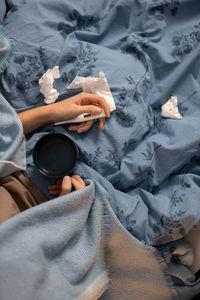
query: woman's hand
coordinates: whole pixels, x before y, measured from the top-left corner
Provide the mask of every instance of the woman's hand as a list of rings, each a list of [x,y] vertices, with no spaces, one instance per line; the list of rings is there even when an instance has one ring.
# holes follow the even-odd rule
[[[76,117],[81,114],[85,113],[92,114],[101,114],[102,110],[104,110],[106,117],[110,118],[110,111],[109,106],[103,97],[93,94],[83,92],[77,95],[60,102],[52,104],[31,109],[18,114],[18,115],[21,120],[25,135],[43,126],[48,124],[60,122],[70,120]],[[79,133],[85,132],[91,128],[95,120],[84,122],[79,125],[75,126],[70,126],[69,130],[78,132]],[[104,130],[105,118],[99,118],[99,126],[100,130]]]
[[[97,119],[92,119],[94,120],[91,120],[80,123],[80,125],[73,125],[69,127],[68,126],[68,130],[72,131],[76,131],[78,133],[83,133],[89,130],[93,125],[96,120]],[[105,117],[99,119],[99,129],[102,130],[104,129],[105,119]]]
[[[71,192],[73,187],[75,191],[76,191],[85,187],[86,185],[84,180],[78,175],[77,175],[70,176],[64,176],[63,179],[58,180],[55,185],[50,186],[48,187],[49,191],[50,194],[53,195],[58,196],[56,195],[62,196],[67,194]]]
[[[104,98],[97,95],[84,92],[65,100],[51,105],[54,122],[55,123],[70,120],[76,117],[81,114],[85,113],[92,114],[99,114],[104,110],[106,117],[110,118],[110,110],[108,105]],[[75,131],[79,133],[85,132],[91,128],[95,121],[96,120],[92,120],[81,123],[80,125],[70,126],[68,129],[72,131]],[[104,130],[105,118],[99,118],[99,126],[100,130]]]

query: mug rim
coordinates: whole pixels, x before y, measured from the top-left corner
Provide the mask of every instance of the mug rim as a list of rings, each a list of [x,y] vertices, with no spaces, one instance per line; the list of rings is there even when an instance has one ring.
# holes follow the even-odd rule
[[[44,134],[43,136],[38,139],[34,146],[32,155],[33,157],[34,164],[38,171],[42,174],[50,178],[59,178],[63,177],[72,173],[77,163],[79,155],[79,151],[77,146],[75,142],[67,134],[58,132],[52,132],[50,133]],[[43,169],[38,163],[37,158],[37,151],[40,144],[43,139],[49,136],[54,136],[52,135],[59,136],[57,135],[63,136],[72,144],[75,151],[75,160],[73,165],[71,169],[59,175],[48,174],[48,173],[44,171],[44,167]]]

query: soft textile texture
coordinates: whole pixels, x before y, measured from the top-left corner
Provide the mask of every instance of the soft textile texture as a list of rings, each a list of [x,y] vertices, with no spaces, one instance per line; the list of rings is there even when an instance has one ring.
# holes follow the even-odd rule
[[[92,176],[97,179],[97,173],[103,176],[102,183],[110,193],[115,193],[115,197],[111,203],[112,207],[122,224],[138,239],[157,245],[172,241],[183,237],[200,219],[199,195],[200,191],[200,166],[198,162],[200,157],[199,86],[199,70],[198,66],[199,56],[199,35],[200,31],[198,14],[200,3],[196,1],[113,1],[94,1],[95,5],[89,5],[91,1],[51,1],[38,0],[34,1],[10,1],[10,12],[7,16],[5,27],[15,41],[15,49],[9,67],[1,76],[1,91],[16,110],[20,111],[43,104],[43,96],[40,94],[38,80],[47,69],[59,64],[61,76],[54,85],[60,93],[76,76],[96,76],[100,70],[104,71],[117,107],[106,124],[104,132],[100,132],[97,124],[87,133],[80,135],[67,131],[67,125],[56,127],[48,126],[29,136],[27,147],[27,175],[45,192],[49,183],[35,171],[32,156],[32,148],[41,135],[41,131],[58,131],[70,134],[79,146],[80,158],[87,166],[81,169],[84,176],[88,177],[92,171]],[[172,95],[176,95],[179,100],[179,110],[183,117],[180,121],[161,117],[161,107]]]
[[[0,23],[2,23],[6,14],[7,8],[5,0],[1,0],[0,5]]]
[[[26,165],[25,155],[25,139],[23,135],[23,130],[21,122],[18,117],[14,110],[6,100],[0,92],[0,94],[0,147],[0,177],[6,176],[18,170],[24,170]],[[0,26],[0,73],[5,70],[9,62],[9,58],[11,54],[11,44],[5,36],[5,31]]]
[[[34,184],[26,177],[20,172],[15,172],[13,174],[0,179],[0,224],[19,213],[27,209],[37,205],[46,201],[47,200],[44,196]]]
[[[0,120],[1,118],[0,127],[0,177],[4,177],[9,175],[14,172],[20,170],[24,170],[26,166],[25,151],[25,139],[23,135],[23,130],[21,122],[16,113],[0,93]]]
[[[48,69],[56,65],[60,65],[61,77],[56,83],[57,90],[61,91],[77,76],[96,76],[100,70],[104,71],[116,103],[117,109],[106,123],[104,132],[99,131],[96,123],[88,133],[80,135],[67,131],[67,126],[54,127],[48,126],[29,135],[27,139],[27,174],[47,195],[47,186],[52,182],[37,172],[32,161],[32,150],[35,143],[44,133],[56,131],[67,133],[79,144],[80,160],[76,172],[96,180],[108,191],[112,208],[123,226],[139,240],[151,245],[163,245],[174,240],[181,239],[199,221],[200,215],[199,195],[200,191],[200,142],[199,101],[200,93],[199,82],[200,78],[199,67],[200,26],[199,22],[200,2],[193,0],[176,1],[168,0],[142,0],[136,1],[112,0],[90,1],[50,0],[20,1],[9,0],[9,13],[4,20],[5,28],[15,41],[15,48],[9,67],[1,76],[0,91],[16,110],[20,111],[43,104],[43,98],[39,90],[38,80]],[[161,117],[161,107],[172,95],[176,95],[179,99],[178,108],[183,118],[179,120],[166,119]],[[199,284],[192,287],[183,287],[179,281],[180,286],[176,285],[181,300],[188,299],[199,291]]]
[[[107,292],[103,295],[102,299],[132,300],[134,295],[135,300],[169,300],[176,299],[175,292],[171,292],[166,283],[166,278],[162,271],[165,265],[158,263],[151,249],[145,247],[127,233],[120,224],[108,203],[108,194],[101,186],[88,181],[88,186],[85,188],[31,209],[11,219],[0,226],[0,280],[1,300],[30,300],[28,299],[57,300],[63,299],[70,300],[90,300],[98,299],[109,286],[110,282],[109,275],[112,279],[111,285]]]

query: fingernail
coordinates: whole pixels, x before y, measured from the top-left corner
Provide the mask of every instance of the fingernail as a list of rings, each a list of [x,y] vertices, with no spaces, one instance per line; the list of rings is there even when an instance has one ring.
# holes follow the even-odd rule
[[[70,178],[69,176],[65,176],[63,180],[65,181],[63,182],[69,182]]]
[[[98,107],[97,106],[96,111],[97,113],[101,113],[102,111],[102,109]]]

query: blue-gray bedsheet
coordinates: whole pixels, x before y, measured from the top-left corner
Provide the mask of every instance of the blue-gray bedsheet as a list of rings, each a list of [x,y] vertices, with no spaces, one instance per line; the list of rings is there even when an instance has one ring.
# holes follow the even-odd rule
[[[52,181],[44,177],[33,167],[32,150],[35,143],[44,132],[65,132],[75,140],[80,150],[79,162],[74,173],[79,173],[85,178],[92,178],[101,184],[109,193],[112,209],[126,229],[138,239],[152,245],[160,245],[182,238],[200,219],[200,110],[200,4],[199,0],[94,0],[56,0],[9,0],[0,3],[3,30],[8,32],[13,48],[9,66],[0,79],[0,91],[14,108],[18,112],[44,104],[38,80],[47,69],[59,65],[62,78],[56,80],[55,86],[60,93],[77,76],[98,76],[99,71],[103,71],[107,77],[117,108],[106,122],[105,130],[100,133],[97,122],[89,132],[82,134],[72,133],[67,130],[67,125],[57,126],[47,126],[27,136],[27,166],[26,175],[35,182],[48,197],[47,187]],[[178,97],[178,107],[183,118],[179,120],[161,118],[161,106],[173,95]],[[5,2],[7,6],[7,14],[5,8]]]

